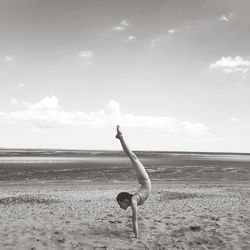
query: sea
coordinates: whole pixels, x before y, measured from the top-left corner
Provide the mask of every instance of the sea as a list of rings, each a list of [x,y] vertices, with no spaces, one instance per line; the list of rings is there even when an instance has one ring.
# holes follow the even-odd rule
[[[15,181],[48,180],[54,181],[67,180],[79,180],[91,182],[98,181],[113,181],[111,182],[133,180],[136,178],[134,169],[128,158],[123,151],[80,150],[30,149],[0,149],[0,181]],[[153,151],[135,151],[135,153],[143,164],[152,181],[246,181],[250,180],[250,154],[244,153],[221,153],[199,152],[175,152]]]

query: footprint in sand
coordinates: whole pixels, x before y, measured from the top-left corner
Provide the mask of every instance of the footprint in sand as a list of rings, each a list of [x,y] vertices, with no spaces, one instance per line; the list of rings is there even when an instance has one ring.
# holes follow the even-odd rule
[[[182,216],[180,217],[175,217],[178,219],[183,220],[187,218]]]
[[[94,250],[113,250],[113,248],[106,246],[97,246],[99,247],[95,247]]]
[[[119,223],[119,224],[122,223],[122,221],[116,220],[111,220],[108,222],[112,224]]]
[[[163,222],[160,220],[156,220],[155,218],[154,222],[161,223]]]
[[[65,238],[61,238],[57,240],[59,241],[57,242],[64,243],[65,242]]]
[[[188,228],[192,231],[200,231],[201,229],[201,227],[199,226],[191,226]]]
[[[220,220],[219,217],[211,216],[210,215],[210,219],[214,221],[219,221]]]

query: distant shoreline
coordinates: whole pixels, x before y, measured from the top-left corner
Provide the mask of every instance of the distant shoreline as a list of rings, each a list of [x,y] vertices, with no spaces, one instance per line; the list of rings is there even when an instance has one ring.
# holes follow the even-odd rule
[[[0,157],[2,152],[15,152],[24,153],[28,152],[37,153],[41,152],[42,153],[56,153],[61,154],[65,153],[86,154],[90,153],[91,154],[100,154],[104,153],[107,154],[124,152],[121,150],[108,150],[90,149],[84,150],[86,149],[68,149],[38,148],[10,148],[0,147]],[[195,151],[170,151],[150,150],[135,150],[133,151],[139,154],[147,153],[156,154],[183,154],[190,155],[194,154],[205,155],[250,155],[250,152],[225,152]]]

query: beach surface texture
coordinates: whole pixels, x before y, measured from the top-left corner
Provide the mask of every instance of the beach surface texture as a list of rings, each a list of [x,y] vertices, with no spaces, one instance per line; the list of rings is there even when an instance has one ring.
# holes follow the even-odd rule
[[[202,155],[159,153],[139,153],[140,158],[144,164],[152,180],[152,193],[144,205],[139,207],[139,217],[140,239],[135,239],[132,231],[131,210],[121,210],[115,200],[118,193],[122,191],[136,192],[138,185],[129,162],[121,152],[94,152],[77,155],[48,155],[30,154],[3,152],[0,161],[0,250],[20,249],[27,249],[80,249],[84,250],[93,249],[121,250],[152,249],[250,249],[250,155]]]

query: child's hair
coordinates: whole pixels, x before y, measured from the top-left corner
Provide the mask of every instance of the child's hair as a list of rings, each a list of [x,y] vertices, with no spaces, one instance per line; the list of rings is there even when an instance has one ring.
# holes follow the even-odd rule
[[[124,201],[126,199],[130,201],[131,201],[131,198],[133,195],[129,193],[125,192],[122,192],[118,194],[116,198],[117,202],[120,201]]]

